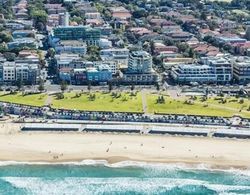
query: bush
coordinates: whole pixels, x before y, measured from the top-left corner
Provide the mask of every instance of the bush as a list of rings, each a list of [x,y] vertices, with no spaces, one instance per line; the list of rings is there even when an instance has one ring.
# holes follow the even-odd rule
[[[59,101],[59,99],[64,99],[64,94],[62,93],[58,93],[57,92],[56,97]]]
[[[195,103],[191,100],[185,100],[184,104],[191,105],[193,105]]]
[[[82,94],[77,92],[74,97],[77,98],[81,97]]]
[[[90,94],[89,96],[89,100],[92,101],[94,101],[96,97],[96,95],[94,94]]]
[[[243,104],[244,103],[244,99],[242,97],[239,101],[240,104]]]
[[[165,104],[165,100],[163,96],[158,96],[158,97],[156,101],[157,104]]]
[[[128,101],[127,97],[125,95],[122,99],[122,101]]]

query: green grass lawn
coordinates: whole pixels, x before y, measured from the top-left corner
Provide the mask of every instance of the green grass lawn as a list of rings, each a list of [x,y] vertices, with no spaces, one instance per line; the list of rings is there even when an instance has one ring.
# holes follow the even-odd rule
[[[149,94],[151,95],[147,95],[148,111],[152,113],[157,113],[174,114],[178,114],[197,115],[218,116],[230,117],[237,114],[246,117],[250,118],[250,112],[241,112],[228,109],[226,109],[227,107],[228,106],[223,104],[223,107],[218,108],[209,104],[209,102],[203,102],[205,103],[197,102],[193,102],[195,103],[191,105],[187,104],[184,104],[185,100],[176,100],[169,97],[165,97],[165,103],[163,104],[157,104],[156,102],[158,95]],[[209,106],[204,106],[207,105]]]
[[[241,103],[239,103],[239,102],[241,98],[228,97],[229,98],[222,98],[226,100],[226,103],[221,103],[220,100],[219,100],[215,98],[209,98],[206,102],[206,103],[216,105],[223,106],[227,108],[230,108],[239,110],[243,110],[247,111],[248,107],[249,109],[250,104],[250,100],[245,98],[243,98],[243,102]]]
[[[54,108],[75,109],[81,110],[96,111],[104,111],[125,112],[142,112],[142,98],[140,92],[139,94],[138,92],[136,96],[131,96],[129,92],[127,93],[123,92],[119,98],[114,97],[113,99],[112,94],[113,93],[99,93],[101,92],[92,93],[90,94],[95,94],[95,99],[90,101],[89,96],[91,96],[87,93],[83,93],[80,97],[76,97],[76,93],[72,92],[73,93],[64,93],[64,99],[57,99],[56,96],[53,96],[52,107]]]
[[[0,93],[0,101],[10,102],[13,103],[29,105],[34,106],[44,106],[45,101],[47,97],[47,95],[45,94],[40,94],[24,95],[24,97],[21,93],[13,94],[6,94]]]
[[[228,97],[230,98],[224,97],[222,98],[227,100],[225,103],[221,103],[219,99],[212,97],[204,102],[203,103],[199,97],[190,105],[185,103],[186,98],[176,100],[165,95],[165,104],[157,104],[156,101],[158,97],[158,94],[146,94],[147,106],[148,113],[182,114],[193,115],[223,116],[226,117],[230,117],[234,115],[240,115],[244,117],[250,118],[250,111],[247,111],[250,105],[250,100],[245,98],[243,102],[239,103],[240,98]],[[86,92],[87,93],[82,93],[80,97],[77,97],[75,92],[69,93],[64,93],[64,99],[57,99],[56,95],[52,96],[52,108],[60,108],[76,110],[101,111],[126,112],[143,112],[142,103],[142,96],[140,92],[136,93],[136,95],[133,95],[129,92],[116,93],[116,97],[111,95],[115,93],[106,93],[96,92],[91,93],[91,95],[95,94],[95,98],[90,99],[90,94]],[[46,94],[42,94],[22,95],[21,93],[13,94],[6,94],[0,93],[0,101],[29,105],[34,106],[44,106],[46,101],[48,97]]]

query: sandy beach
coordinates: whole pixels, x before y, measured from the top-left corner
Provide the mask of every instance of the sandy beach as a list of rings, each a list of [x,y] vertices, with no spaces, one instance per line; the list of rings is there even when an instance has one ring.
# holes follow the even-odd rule
[[[250,153],[248,149],[250,148],[250,140],[221,139],[196,137],[177,137],[154,135],[141,135],[113,134],[65,132],[18,132],[18,124],[0,123],[0,161],[18,161],[41,162],[62,162],[81,161],[87,159],[102,160],[106,160],[112,163],[128,160],[167,163],[185,163],[198,164],[202,163],[211,165],[215,167],[229,167],[246,168],[250,167]]]

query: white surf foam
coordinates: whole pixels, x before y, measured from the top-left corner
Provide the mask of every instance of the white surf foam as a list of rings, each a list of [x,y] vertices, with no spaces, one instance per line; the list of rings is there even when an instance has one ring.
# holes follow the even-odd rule
[[[101,194],[104,192],[121,192],[134,191],[139,193],[148,194],[158,193],[162,190],[170,190],[176,187],[181,188],[187,186],[203,186],[218,193],[224,193],[229,192],[232,190],[250,190],[250,186],[243,186],[212,184],[208,182],[200,180],[177,178],[178,179],[164,178],[129,178],[131,177],[121,178],[117,177],[113,178],[86,178],[72,177],[63,179],[55,180],[45,180],[41,178],[27,177],[23,178],[17,177],[5,177],[4,180],[17,188],[21,188],[26,190],[32,193],[39,194],[59,194],[63,193],[68,194]]]
[[[226,172],[237,175],[241,175],[250,176],[250,168],[248,169],[237,169],[233,168],[225,169],[215,169],[210,166],[211,165],[205,164],[196,164],[174,163],[159,163],[135,161],[123,161],[115,163],[110,164],[108,161],[104,160],[97,160],[87,159],[82,161],[76,162],[58,162],[54,163],[48,162],[31,162],[9,161],[0,161],[0,166],[19,165],[66,165],[85,166],[83,165],[90,166],[104,166],[112,168],[116,168],[135,167],[139,167],[147,169],[148,168],[161,170],[165,169],[166,170],[192,170],[197,171],[195,170],[214,171],[219,171]]]

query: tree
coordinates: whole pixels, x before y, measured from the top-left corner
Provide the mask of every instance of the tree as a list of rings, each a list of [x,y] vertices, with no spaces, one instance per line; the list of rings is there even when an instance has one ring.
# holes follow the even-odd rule
[[[194,48],[190,48],[188,54],[189,52],[189,57],[192,58],[196,57],[195,56],[195,53],[193,49]]]
[[[46,55],[47,58],[54,58],[55,54],[55,49],[53,48],[49,48]]]
[[[156,83],[156,90],[159,91],[160,90],[160,86],[159,83]]]
[[[83,24],[84,22],[84,21],[81,17],[77,16],[75,16],[71,18],[71,22],[76,22],[79,26],[79,24]]]
[[[17,86],[19,92],[21,90],[23,86],[23,82],[22,79],[18,79],[16,82],[16,86]]]
[[[126,32],[126,36],[129,42],[134,44],[137,43],[138,39],[135,37],[134,33],[130,32]]]
[[[56,97],[59,101],[59,99],[64,99],[64,94],[62,93],[58,93],[57,92]]]
[[[90,93],[91,89],[91,82],[88,82],[88,90]]]
[[[100,56],[100,51],[99,47],[95,46],[89,46],[87,49],[87,53],[89,56],[87,59],[87,60],[92,61],[97,61],[101,59]]]
[[[89,96],[89,100],[92,101],[94,101],[96,97],[96,95],[94,94],[90,94]]]
[[[110,93],[113,89],[113,83],[111,82],[108,83],[109,91]]]
[[[200,16],[201,20],[205,20],[206,22],[207,18],[207,14],[203,11]]]
[[[5,0],[7,1],[2,1],[0,8],[0,13],[4,14],[5,18],[8,19],[12,18],[13,16],[12,6],[14,6],[15,1],[13,0]]]
[[[12,41],[12,36],[8,33],[4,32],[0,32],[0,43],[6,42],[5,43]]]
[[[35,7],[32,6],[30,9],[30,15],[31,17],[34,21],[35,26],[39,31],[43,31],[45,30],[45,26],[47,22],[48,15],[45,10],[40,9],[39,11],[39,8]]]
[[[135,86],[133,82],[131,86],[131,90],[132,92],[135,88]]]
[[[7,45],[5,43],[1,43],[0,46],[0,53],[6,52],[7,50]]]
[[[61,91],[63,92],[68,89],[66,88],[68,87],[66,82],[64,81],[62,81],[60,87],[61,87]]]
[[[177,43],[177,46],[180,52],[184,52],[187,51],[188,47],[189,46],[185,43]]]
[[[45,87],[44,86],[44,81],[41,79],[40,78],[38,89],[40,92],[44,91]]]
[[[4,56],[7,60],[8,61],[15,61],[16,55],[15,53],[10,52],[6,52],[5,51]]]
[[[138,18],[147,17],[148,16],[148,12],[144,9],[140,8],[142,9],[138,9],[136,10],[132,13],[134,18]]]
[[[156,101],[157,104],[165,104],[165,98],[161,95],[160,97],[159,95]]]

